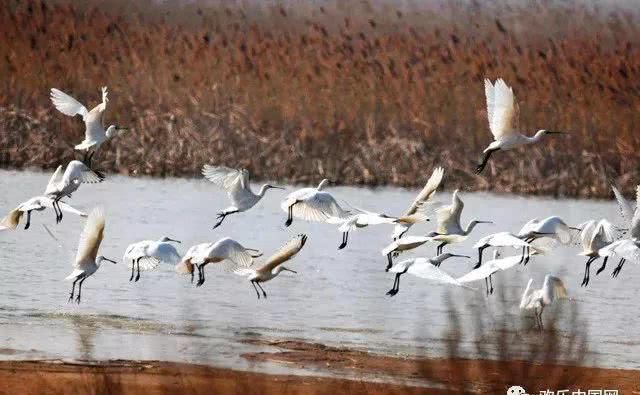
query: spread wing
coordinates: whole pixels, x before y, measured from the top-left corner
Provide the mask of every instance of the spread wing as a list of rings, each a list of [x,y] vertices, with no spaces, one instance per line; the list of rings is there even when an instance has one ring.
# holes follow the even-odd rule
[[[202,173],[205,178],[216,185],[226,190],[231,190],[238,183],[243,183],[243,174],[242,170],[229,168],[222,166],[213,166],[205,164],[202,169]],[[248,173],[247,171],[246,178],[248,182]]]
[[[311,196],[294,205],[292,211],[294,216],[303,220],[323,222],[332,221],[332,223],[337,223],[339,219],[346,220],[349,216],[349,212],[343,209],[337,202],[333,196],[326,192],[316,192]]]
[[[485,92],[487,103],[487,111],[490,130],[493,135],[495,140],[499,140],[514,133],[513,129],[516,111],[515,110],[515,98],[512,89],[502,79],[498,79],[493,86],[490,80],[485,79]]]
[[[618,189],[613,185],[611,187],[619,206],[620,213],[625,223],[630,224],[633,218],[634,214],[634,210]]]
[[[425,202],[431,199],[434,195],[437,189],[440,185],[442,181],[444,174],[444,170],[441,166],[435,169],[424,187],[407,210],[404,215],[411,215],[416,213],[421,205]]]
[[[84,120],[88,113],[88,109],[74,98],[67,94],[53,87],[50,92],[50,97],[52,102],[56,108],[58,110],[62,113],[69,116],[81,115]]]
[[[545,276],[545,283],[544,287],[548,287],[552,300],[567,298],[568,294],[565,286],[561,279],[550,275]]]
[[[267,260],[265,264],[258,270],[263,271],[271,271],[279,265],[289,260],[294,256],[302,249],[305,244],[307,240],[307,236],[303,234],[300,234],[286,244]]]
[[[457,280],[437,267],[433,265],[427,260],[423,258],[418,258],[412,266],[410,266],[407,272],[420,278],[426,279],[445,284],[467,287],[461,283]]]
[[[103,238],[105,223],[104,211],[100,208],[95,208],[90,214],[86,222],[81,236],[74,266],[79,269],[86,259],[90,259],[95,261],[100,244]]]
[[[55,192],[57,188],[57,186],[61,180],[63,175],[63,168],[60,164],[52,175],[49,181],[45,190],[45,195]]]

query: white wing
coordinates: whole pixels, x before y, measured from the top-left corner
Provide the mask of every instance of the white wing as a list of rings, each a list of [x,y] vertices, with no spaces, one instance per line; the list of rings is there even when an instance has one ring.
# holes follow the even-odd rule
[[[499,140],[506,136],[510,136],[514,133],[515,107],[515,98],[512,89],[502,79],[498,79],[492,87],[490,80],[485,79],[485,93],[487,101],[487,109],[490,129],[493,135],[495,140]]]
[[[402,238],[392,242],[382,250],[382,255],[386,256],[386,255],[400,247],[407,246],[414,244],[420,244],[425,243],[433,239],[429,237],[423,236],[408,236],[403,238]]]
[[[205,178],[216,185],[226,190],[230,190],[238,183],[242,182],[242,171],[238,169],[234,169],[222,166],[213,166],[205,164],[202,169],[202,173]]]
[[[103,181],[103,177],[102,177],[96,173],[82,162],[74,160],[67,165],[67,169],[65,171],[64,178],[74,182],[87,183],[98,183]]]
[[[85,263],[85,260],[90,259],[94,262],[100,245],[103,238],[105,225],[105,219],[103,210],[100,208],[95,208],[90,214],[86,222],[80,238],[79,246],[74,264],[74,267],[79,268]]]
[[[305,244],[307,240],[307,236],[301,233],[278,250],[275,254],[268,258],[266,262],[263,266],[258,269],[258,271],[270,272],[279,265],[289,260],[294,256],[302,249]]]
[[[481,238],[472,248],[480,248],[486,245],[497,247],[525,247],[530,245],[526,242],[508,232],[501,232],[493,234]]]
[[[604,257],[605,256],[611,256],[614,254],[620,257],[635,263],[640,263],[640,248],[635,241],[628,239],[617,241],[599,250],[599,255]]]
[[[87,108],[79,102],[74,98],[63,92],[53,87],[50,92],[50,97],[52,102],[56,108],[58,110],[62,113],[69,116],[81,115],[83,119],[87,116],[88,112]]]
[[[522,295],[520,305],[519,304],[520,309],[526,309],[530,305],[532,297],[534,294],[535,290],[532,288],[533,284],[533,279],[530,279],[527,284],[526,288]]]
[[[408,268],[407,272],[417,277],[430,280],[441,283],[465,287],[464,285],[451,276],[430,263],[427,259],[423,258],[416,258],[415,263]]]
[[[561,279],[550,275],[546,275],[545,278],[543,288],[546,298],[546,303],[550,303],[557,299],[567,298],[568,294],[564,284]]]
[[[511,256],[503,258],[493,260],[488,262],[497,267],[502,271],[504,271],[516,266],[521,262],[522,258],[519,254],[515,256]]]
[[[581,245],[584,247],[590,246],[591,242],[596,231],[597,225],[597,221],[593,220],[590,220],[585,222],[578,225],[577,227],[581,229],[580,235]]]
[[[327,222],[329,218],[347,219],[349,216],[349,212],[345,210],[338,204],[333,196],[327,192],[317,192],[311,196],[306,198],[293,206],[293,216],[297,218],[309,221]]]
[[[222,258],[230,260],[237,265],[248,267],[252,265],[254,256],[250,254],[248,250],[235,240],[228,238],[223,238],[214,244],[207,252],[207,257],[212,258]]]
[[[618,189],[612,185],[611,187],[619,206],[620,212],[621,215],[626,224],[630,225],[634,215],[634,210]]]
[[[59,183],[62,179],[63,175],[63,169],[62,165],[59,165],[55,171],[50,178],[50,179],[45,190],[45,195],[51,194],[56,192]]]
[[[444,174],[444,170],[441,166],[435,169],[424,187],[407,210],[404,215],[411,215],[416,213],[421,205],[432,198],[440,184],[443,178]]]
[[[486,262],[479,268],[473,270],[462,276],[457,279],[458,282],[463,283],[467,283],[476,281],[484,279],[488,277],[496,272],[501,270],[491,262]]]
[[[438,224],[436,233],[445,234],[457,233],[461,230],[460,223],[461,213],[465,205],[458,195],[457,189],[452,196],[452,205],[442,207],[436,211],[437,220]]]

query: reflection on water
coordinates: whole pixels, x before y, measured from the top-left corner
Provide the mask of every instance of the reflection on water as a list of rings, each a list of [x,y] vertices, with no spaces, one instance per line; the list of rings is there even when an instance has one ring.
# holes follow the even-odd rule
[[[335,226],[295,221],[289,229],[284,226],[285,216],[278,204],[287,192],[271,192],[254,210],[229,217],[221,227],[212,231],[216,211],[228,206],[226,196],[206,181],[177,179],[155,180],[111,176],[103,184],[83,186],[74,196],[73,204],[88,211],[97,204],[105,206],[107,222],[101,253],[112,258],[120,258],[129,243],[143,239],[155,239],[165,235],[182,240],[182,252],[191,245],[230,236],[269,255],[296,234],[306,232],[310,241],[290,265],[300,274],[285,273],[267,284],[269,299],[257,300],[250,284],[239,277],[207,267],[207,282],[199,289],[167,267],[145,274],[139,283],[128,282],[129,272],[124,264],[106,265],[84,283],[82,305],[67,304],[70,283],[63,280],[70,271],[83,220],[68,214],[62,223],[56,226],[53,212],[34,213],[31,230],[0,233],[2,283],[0,305],[0,340],[3,347],[18,352],[0,354],[0,358],[150,359],[195,362],[250,369],[255,368],[238,355],[256,348],[238,341],[247,337],[294,338],[396,355],[445,355],[451,307],[444,296],[449,293],[460,327],[469,329],[457,340],[460,350],[473,357],[479,340],[489,353],[496,340],[476,333],[475,310],[481,311],[482,331],[503,331],[522,335],[522,349],[541,338],[531,329],[534,320],[522,320],[517,302],[530,276],[540,284],[547,271],[564,278],[573,300],[548,310],[559,310],[557,325],[561,333],[568,333],[572,322],[565,313],[572,303],[580,304],[585,327],[589,328],[589,351],[601,365],[636,368],[640,345],[639,320],[636,303],[640,276],[635,265],[626,265],[619,279],[611,279],[609,269],[593,279],[588,289],[580,288],[585,261],[574,248],[561,248],[548,257],[536,257],[529,265],[494,277],[494,285],[505,290],[506,302],[464,289],[450,289],[406,276],[400,293],[392,299],[384,295],[393,283],[393,276],[384,272],[385,260],[379,251],[390,239],[391,227],[375,227],[354,231],[345,250],[337,251],[341,238]],[[478,229],[464,245],[446,247],[453,252],[465,253],[481,235],[504,230],[516,230],[530,218],[559,214],[573,225],[591,218],[617,218],[617,208],[613,202],[535,199],[462,192],[466,204],[462,222],[475,218],[492,219],[496,224]],[[416,190],[334,187],[335,195],[357,206],[392,214],[401,212],[416,194]],[[0,210],[4,212],[43,190],[49,174],[0,171]],[[476,262],[459,260],[446,261],[441,268],[456,276],[464,274]],[[41,224],[46,223],[66,245],[62,249],[46,235]],[[416,251],[417,256],[430,256],[436,248],[427,244]],[[414,235],[429,232],[433,224],[411,228]],[[450,193],[441,193],[441,200],[448,201]],[[505,328],[496,324],[503,321],[511,324]]]

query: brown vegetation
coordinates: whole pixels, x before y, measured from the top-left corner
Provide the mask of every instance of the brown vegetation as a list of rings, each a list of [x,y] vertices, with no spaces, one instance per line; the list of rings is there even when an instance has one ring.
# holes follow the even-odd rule
[[[632,11],[587,9],[584,2],[526,2],[503,6],[435,2],[417,11],[359,2],[348,9],[330,1],[273,7],[258,4],[241,8],[219,4],[179,7],[113,0],[96,5],[63,1],[7,1],[0,8],[0,166],[51,168],[74,155],[72,145],[80,141],[84,129],[78,120],[57,113],[47,99],[50,86],[66,90],[91,106],[98,102],[100,85],[109,85],[111,100],[105,122],[130,126],[130,134],[104,146],[97,158],[100,168],[127,174],[170,175],[196,175],[203,162],[247,167],[256,177],[307,183],[326,177],[348,184],[416,186],[424,182],[435,165],[446,166],[448,186],[464,185],[474,189],[589,197],[609,196],[608,181],[616,181],[629,191],[639,180],[640,135],[635,130],[640,120],[640,60],[638,15]],[[530,150],[496,154],[483,176],[473,175],[474,163],[490,140],[485,113],[482,79],[501,76],[513,86],[522,108],[520,124],[528,133],[542,127],[570,132],[566,138],[552,138]]]

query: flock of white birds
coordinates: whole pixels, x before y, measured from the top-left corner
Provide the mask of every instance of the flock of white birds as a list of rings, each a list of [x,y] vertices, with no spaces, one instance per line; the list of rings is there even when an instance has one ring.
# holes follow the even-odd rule
[[[470,256],[442,252],[446,245],[466,241],[477,225],[490,222],[475,219],[463,227],[460,220],[464,205],[458,190],[453,192],[451,204],[443,205],[434,199],[444,176],[444,168],[436,168],[421,191],[405,212],[398,216],[372,212],[339,202],[326,188],[330,181],[324,178],[317,187],[302,188],[287,195],[280,206],[287,215],[285,226],[291,225],[294,219],[329,223],[336,226],[342,237],[339,249],[347,247],[349,233],[371,225],[393,224],[392,242],[381,250],[387,261],[386,271],[395,274],[393,286],[386,294],[392,296],[399,292],[401,276],[406,273],[434,282],[473,289],[467,284],[484,280],[487,295],[494,293],[492,275],[529,263],[532,256],[548,253],[557,245],[568,245],[580,242],[583,250],[578,254],[587,257],[582,285],[588,285],[590,278],[590,264],[603,257],[598,274],[605,270],[608,258],[616,255],[620,260],[612,275],[617,278],[626,260],[640,262],[640,215],[613,186],[613,191],[620,206],[625,225],[617,228],[605,219],[594,220],[572,227],[556,216],[528,221],[517,234],[501,232],[482,237],[473,247],[478,250],[478,262],[470,272],[456,279],[439,267],[448,258],[470,258]],[[51,89],[51,99],[56,109],[68,116],[80,115],[85,123],[85,139],[74,148],[85,153],[83,159],[70,161],[65,168],[59,166],[50,179],[42,196],[33,197],[20,204],[0,222],[0,230],[16,229],[26,212],[25,230],[30,227],[32,212],[53,208],[57,222],[62,221],[64,212],[88,217],[81,235],[72,273],[65,279],[74,281],[68,300],[80,303],[83,282],[97,271],[103,261],[117,262],[97,254],[106,229],[103,210],[97,207],[88,215],[64,202],[83,184],[102,182],[105,176],[91,166],[92,157],[103,143],[127,130],[117,125],[103,126],[103,118],[108,102],[107,87],[102,87],[102,102],[90,111],[76,99],[57,89]],[[202,243],[191,247],[181,256],[173,245],[180,242],[165,236],[157,241],[145,240],[129,245],[122,259],[131,267],[130,281],[138,281],[142,271],[153,269],[163,262],[174,265],[178,273],[190,275],[193,283],[196,270],[198,274],[197,287],[205,282],[205,266],[210,263],[244,277],[251,283],[259,299],[268,297],[262,285],[284,271],[296,272],[282,265],[303,249],[307,235],[298,235],[260,265],[255,265],[255,260],[262,255],[260,251],[246,247],[231,238],[224,238],[212,243]],[[538,142],[546,135],[561,133],[542,129],[529,138],[517,131],[518,110],[513,91],[501,78],[494,83],[485,79],[485,90],[489,127],[494,139],[485,150],[476,172],[482,172],[492,153]],[[249,210],[263,198],[267,190],[285,188],[265,183],[257,194],[252,191],[248,171],[221,166],[203,165],[202,173],[207,180],[227,192],[231,205],[218,213],[217,228],[229,216]],[[534,311],[537,327],[542,328],[542,312],[546,306],[567,295],[563,281],[547,274],[541,289],[533,289],[533,280],[529,281],[522,296],[520,308]],[[397,255],[417,248],[426,243],[437,243],[436,256],[431,258],[414,258],[393,263]],[[436,230],[424,235],[406,235],[413,225],[429,221],[433,213],[437,222]],[[493,259],[483,263],[483,251],[490,247],[494,248]],[[516,249],[518,254],[500,257],[508,249]]]

